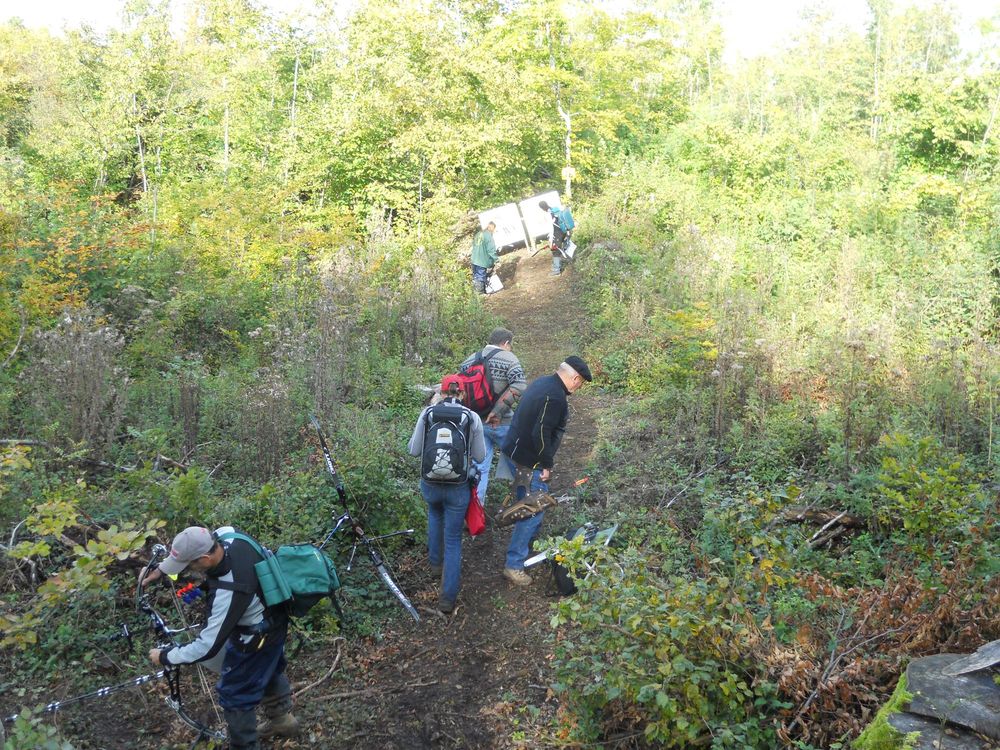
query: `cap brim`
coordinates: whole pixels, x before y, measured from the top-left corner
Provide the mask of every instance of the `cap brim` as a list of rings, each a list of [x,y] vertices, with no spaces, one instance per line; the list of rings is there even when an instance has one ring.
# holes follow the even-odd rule
[[[183,562],[172,557],[169,557],[158,565],[158,569],[164,574],[169,576],[176,575],[183,571],[190,563],[191,561]]]

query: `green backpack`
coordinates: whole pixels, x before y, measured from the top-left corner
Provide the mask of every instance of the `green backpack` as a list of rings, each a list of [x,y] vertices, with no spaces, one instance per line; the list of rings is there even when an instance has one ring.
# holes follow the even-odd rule
[[[335,593],[341,586],[334,564],[320,549],[311,544],[282,545],[273,553],[263,547],[253,539],[241,533],[232,532],[219,535],[219,541],[238,539],[250,544],[264,559],[254,565],[264,605],[268,607],[284,607],[288,614],[295,617],[303,616],[324,597],[331,597],[336,605]]]

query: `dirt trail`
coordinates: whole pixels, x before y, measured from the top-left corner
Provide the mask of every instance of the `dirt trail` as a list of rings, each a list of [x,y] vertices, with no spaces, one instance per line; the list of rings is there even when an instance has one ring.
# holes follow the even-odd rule
[[[544,715],[556,710],[549,692],[550,610],[555,595],[548,570],[537,572],[531,587],[516,588],[501,576],[510,528],[496,530],[491,526],[476,540],[464,539],[462,587],[457,611],[449,618],[429,613],[437,598],[437,584],[421,553],[400,561],[399,579],[418,606],[426,610],[420,624],[398,619],[380,642],[350,638],[343,650],[342,668],[326,682],[301,697],[295,710],[308,730],[301,739],[273,744],[286,749],[305,747],[349,748],[361,741],[378,748],[504,748],[525,746],[518,738],[518,727],[528,721],[528,706],[538,706]],[[532,257],[525,249],[503,257],[499,266],[506,289],[484,300],[515,333],[514,348],[531,378],[551,373],[565,356],[579,352],[581,314],[575,304],[573,267],[558,277],[549,276],[551,259],[545,250]],[[580,477],[594,443],[594,417],[599,396],[594,389],[586,388],[570,397],[571,414],[568,430],[558,453],[551,488],[555,495],[572,490],[573,481]],[[290,674],[297,684],[307,684],[328,670],[320,654],[308,659],[293,659]],[[558,509],[548,512],[542,534],[554,534],[566,531],[568,511]],[[487,513],[495,511],[500,493],[491,490]]]

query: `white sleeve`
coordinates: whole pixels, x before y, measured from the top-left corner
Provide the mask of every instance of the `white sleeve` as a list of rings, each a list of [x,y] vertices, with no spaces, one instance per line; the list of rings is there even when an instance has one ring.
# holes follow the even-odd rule
[[[421,411],[415,426],[414,431],[409,442],[408,447],[409,454],[415,456],[420,456],[423,450],[424,428],[424,418],[429,406]]]
[[[477,463],[481,462],[485,459],[486,453],[483,425],[480,417],[477,413],[469,411],[473,417],[472,430],[472,438],[471,453],[472,457]]]

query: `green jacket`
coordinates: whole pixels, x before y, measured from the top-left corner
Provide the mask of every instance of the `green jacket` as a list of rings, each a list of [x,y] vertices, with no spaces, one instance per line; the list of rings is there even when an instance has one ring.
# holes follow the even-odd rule
[[[482,229],[477,232],[473,241],[471,261],[473,265],[484,267],[489,267],[494,265],[498,259],[495,242],[492,233]]]

